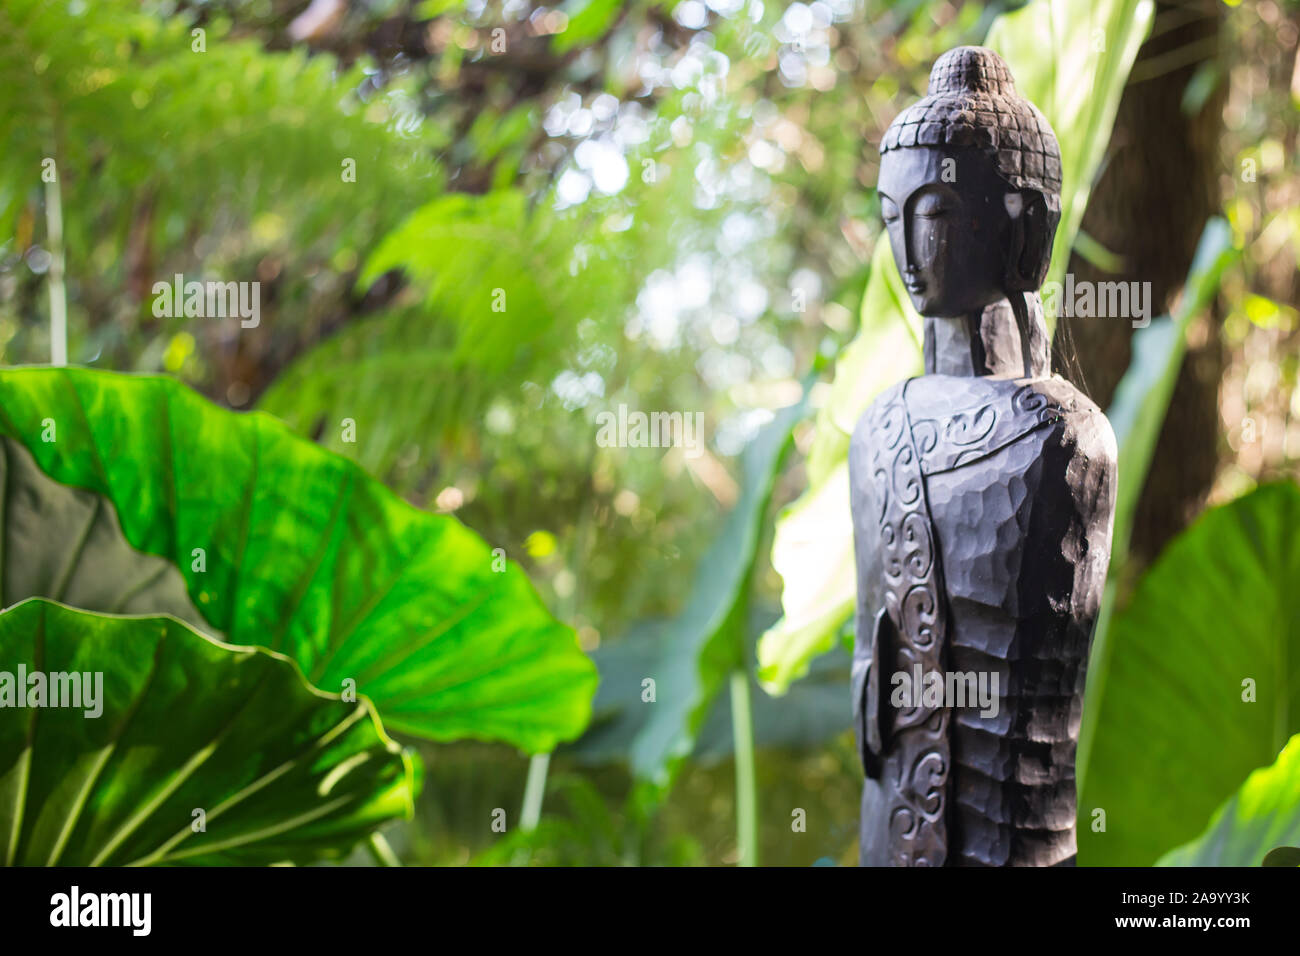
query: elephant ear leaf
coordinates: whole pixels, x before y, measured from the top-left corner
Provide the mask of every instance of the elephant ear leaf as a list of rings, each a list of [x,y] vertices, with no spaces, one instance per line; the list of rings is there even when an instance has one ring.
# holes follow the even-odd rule
[[[1300,734],[1291,738],[1273,764],[1254,770],[1231,797],[1217,810],[1205,831],[1195,839],[1164,855],[1157,863],[1164,866],[1279,866],[1294,867],[1300,865],[1300,848],[1289,844],[1300,843]]]
[[[1289,481],[1263,485],[1234,501],[1208,510],[1171,542],[1139,582],[1129,603],[1114,617],[1104,693],[1098,696],[1091,764],[1080,794],[1079,854],[1084,865],[1147,865],[1198,836],[1214,813],[1258,769],[1278,762],[1272,780],[1288,782],[1294,799],[1300,764],[1300,670],[1286,664],[1300,656],[1300,597],[1293,584],[1300,576],[1300,487]],[[1253,866],[1266,851],[1286,840],[1252,843]],[[1090,816],[1104,809],[1106,828],[1093,829]],[[1257,821],[1262,800],[1243,801]],[[1153,792],[1148,782],[1153,778],[1165,782]],[[1265,792],[1256,783],[1248,792],[1255,797]]]
[[[347,460],[295,436],[277,420],[263,413],[239,414],[221,409],[171,379],[75,369],[0,369],[0,427],[6,472],[0,569],[6,604],[33,596],[55,598],[93,611],[173,614],[232,644],[263,646],[295,659],[311,683],[330,692],[351,689],[370,696],[392,729],[441,741],[466,737],[501,740],[537,753],[578,735],[588,722],[596,673],[569,630],[550,616],[523,574],[452,517],[429,514],[409,505]]]
[[[386,735],[369,701],[348,702],[310,687],[293,661],[265,649],[223,645],[172,618],[99,615],[31,598],[0,614],[0,702],[7,710],[0,727],[0,863],[26,865],[228,864],[253,865],[340,857],[377,825],[411,814],[414,786],[412,760]]]

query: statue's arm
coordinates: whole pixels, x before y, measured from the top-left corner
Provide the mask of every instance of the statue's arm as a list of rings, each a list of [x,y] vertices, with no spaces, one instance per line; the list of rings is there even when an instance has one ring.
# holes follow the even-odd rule
[[[855,737],[865,773],[874,779],[879,776],[883,750],[880,714],[882,703],[881,661],[889,659],[888,651],[893,645],[893,623],[883,605],[881,561],[879,552],[878,507],[872,485],[870,434],[866,425],[869,414],[863,416],[851,440],[849,457],[850,501],[854,535],[856,585],[855,634],[851,687]]]

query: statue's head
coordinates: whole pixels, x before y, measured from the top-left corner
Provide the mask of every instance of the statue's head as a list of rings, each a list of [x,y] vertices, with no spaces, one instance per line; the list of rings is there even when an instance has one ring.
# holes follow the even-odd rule
[[[1016,292],[1036,291],[1045,279],[1060,211],[1061,163],[1056,137],[1040,111],[1017,93],[1006,63],[990,49],[966,46],[948,51],[933,64],[927,96],[897,116],[882,139],[879,190],[883,216],[894,256],[915,308],[925,316],[950,317],[972,314]]]

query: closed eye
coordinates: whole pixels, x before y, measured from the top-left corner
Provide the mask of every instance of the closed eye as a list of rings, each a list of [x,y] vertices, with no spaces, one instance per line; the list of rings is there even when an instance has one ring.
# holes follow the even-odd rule
[[[950,207],[937,198],[925,197],[917,203],[914,213],[917,217],[929,219],[941,217],[950,211]]]

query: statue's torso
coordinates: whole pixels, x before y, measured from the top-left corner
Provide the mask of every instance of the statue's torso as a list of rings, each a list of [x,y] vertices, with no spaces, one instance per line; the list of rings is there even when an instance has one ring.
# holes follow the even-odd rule
[[[1074,856],[1074,755],[1088,647],[1108,564],[1116,450],[1110,427],[1096,405],[1059,377],[1022,380],[928,375],[902,383],[881,395],[864,416],[851,442],[850,469],[860,587],[855,691],[860,733],[876,738],[881,751],[865,797],[863,856],[867,863],[1026,863],[1048,866]],[[997,715],[980,717],[979,708],[891,708],[891,674],[933,670],[998,676]],[[876,727],[861,725],[867,670],[875,684]],[[875,615],[886,608],[881,648],[873,648]]]

